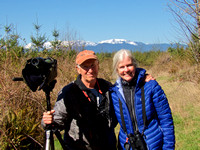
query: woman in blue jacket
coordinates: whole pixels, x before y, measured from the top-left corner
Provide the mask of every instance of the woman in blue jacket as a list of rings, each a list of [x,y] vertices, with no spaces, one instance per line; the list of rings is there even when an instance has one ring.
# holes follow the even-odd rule
[[[116,75],[118,78],[114,86],[110,89],[116,115],[120,125],[119,140],[119,149],[145,150],[148,149],[148,150],[161,149],[166,150],[175,148],[175,140],[173,120],[170,108],[165,94],[160,85],[154,79],[148,82],[144,82],[146,70],[139,68],[137,68],[137,64],[130,51],[124,49],[119,51],[114,55],[113,60],[113,69],[114,67],[113,75]]]

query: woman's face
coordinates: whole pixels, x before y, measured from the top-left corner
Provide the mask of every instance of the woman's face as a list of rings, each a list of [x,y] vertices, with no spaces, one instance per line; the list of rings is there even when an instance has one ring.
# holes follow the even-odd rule
[[[134,78],[135,72],[135,68],[132,62],[132,60],[127,56],[125,54],[123,60],[119,62],[117,69],[117,71],[120,77],[125,80],[129,82]]]

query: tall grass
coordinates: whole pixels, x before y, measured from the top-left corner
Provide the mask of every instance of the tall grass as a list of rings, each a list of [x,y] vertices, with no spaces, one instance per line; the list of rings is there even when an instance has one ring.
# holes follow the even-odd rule
[[[34,57],[46,57],[50,56],[57,60],[58,64],[58,71],[57,82],[51,94],[51,103],[53,107],[56,100],[57,94],[62,87],[76,79],[77,75],[75,68],[75,63],[74,63],[76,52],[75,50],[70,50],[64,51],[60,50],[54,51],[46,51],[35,53],[36,52],[28,53],[21,53],[21,55],[15,55],[7,51],[2,50],[0,54],[0,115],[1,113],[0,122],[0,149],[28,149],[31,147],[37,149],[43,145],[44,141],[43,137],[44,131],[40,125],[41,118],[43,113],[46,109],[46,101],[44,92],[40,91],[32,92],[24,82],[16,82],[12,81],[12,78],[22,76],[22,70],[24,67],[27,59]],[[166,52],[157,52],[154,51],[145,53],[137,52],[134,53],[135,57],[138,61],[140,66],[146,68],[148,73],[152,74],[161,85],[167,95],[172,111],[174,120],[176,139],[176,149],[199,149],[200,134],[199,130],[200,122],[199,116],[200,96],[199,97],[200,89],[200,73],[199,64],[195,64],[191,63],[191,59],[186,59],[186,56],[175,54],[170,51]],[[111,76],[112,72],[112,58],[113,54],[105,53],[99,53],[98,55],[100,62],[100,66],[99,77],[103,78],[114,83]],[[116,128],[116,133],[118,133],[118,128]]]
[[[176,144],[176,149],[187,149],[191,150],[200,148],[200,142],[199,144],[200,136],[200,130],[199,132],[200,120],[199,116],[200,114],[199,110],[200,104],[200,95],[198,94],[200,91],[200,85],[189,81],[174,81],[172,82],[170,78],[172,78],[167,74],[165,75],[159,76],[157,79],[159,83],[160,83],[166,94],[170,105],[172,110],[175,128]]]

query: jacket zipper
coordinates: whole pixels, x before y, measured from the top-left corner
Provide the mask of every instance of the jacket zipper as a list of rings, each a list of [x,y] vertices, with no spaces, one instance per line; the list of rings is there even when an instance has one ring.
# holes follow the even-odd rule
[[[133,92],[132,91],[133,89],[132,88],[130,89],[131,95],[131,102],[133,117],[134,121],[133,121],[135,129],[133,130],[137,132],[138,131],[139,131],[136,118],[136,112],[135,105],[136,107],[135,102],[133,99]],[[134,95],[134,97],[135,97],[135,96]],[[133,108],[133,106],[134,106],[134,107]]]
[[[128,124],[130,131],[130,132],[134,133],[133,125],[132,122],[131,117],[129,112],[128,107],[124,99],[121,95],[120,93],[119,95],[120,91],[119,93],[117,92],[118,97],[120,97],[120,99],[122,103],[122,104],[126,106],[125,109],[125,113],[129,116],[127,117],[131,119],[129,120],[128,118]],[[118,91],[117,89],[116,91]]]

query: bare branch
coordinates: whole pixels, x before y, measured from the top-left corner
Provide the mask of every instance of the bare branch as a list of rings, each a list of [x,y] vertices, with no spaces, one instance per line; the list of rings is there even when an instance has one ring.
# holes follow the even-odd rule
[[[199,39],[194,33],[192,29],[190,27],[186,22],[187,21],[183,21],[185,20],[181,17],[183,16],[178,15],[180,14],[178,13],[173,9],[170,7],[169,6],[170,11],[172,11],[175,15],[177,18],[176,19],[177,21],[180,25],[181,27],[183,23],[184,27],[185,26],[190,33],[191,34],[198,39]],[[184,30],[183,29],[183,31],[184,31]]]

